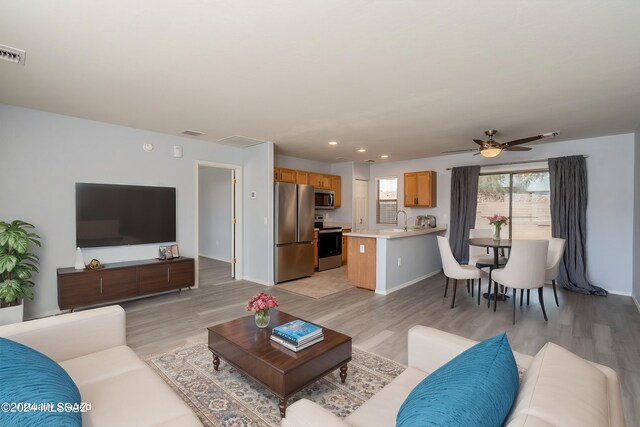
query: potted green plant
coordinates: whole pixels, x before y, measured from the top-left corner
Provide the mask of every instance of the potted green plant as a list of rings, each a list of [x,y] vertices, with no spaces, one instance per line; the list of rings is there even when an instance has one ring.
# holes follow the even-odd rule
[[[33,300],[33,293],[31,289],[34,285],[32,279],[33,273],[38,272],[39,257],[29,251],[30,246],[34,244],[40,247],[40,236],[33,232],[35,228],[32,224],[19,220],[15,220],[9,223],[0,220],[0,325],[19,322],[23,321],[23,306],[20,302],[24,296]]]

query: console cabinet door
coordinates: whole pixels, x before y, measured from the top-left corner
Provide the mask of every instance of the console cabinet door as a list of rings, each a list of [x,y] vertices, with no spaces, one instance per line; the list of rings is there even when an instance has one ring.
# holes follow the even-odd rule
[[[138,274],[139,294],[145,294],[161,292],[176,289],[190,287],[194,285],[195,275],[193,260],[177,261],[164,263],[160,265],[155,265],[140,267]]]
[[[138,270],[138,274],[139,294],[146,294],[166,291],[166,290],[170,289],[170,269],[169,265],[165,263],[166,264],[155,265],[140,267]]]
[[[97,304],[102,301],[100,281],[100,277],[98,272],[91,271],[91,272],[72,273],[59,276],[59,287],[58,302],[61,310],[69,309],[81,306]]]
[[[107,270],[100,272],[101,286],[102,297],[106,300],[111,300],[124,299],[137,296],[138,294],[137,280],[136,267],[113,270]]]
[[[194,262],[190,260],[173,264],[170,264],[169,279],[169,284],[170,288],[174,289],[179,288],[184,288],[193,286],[195,279]]]

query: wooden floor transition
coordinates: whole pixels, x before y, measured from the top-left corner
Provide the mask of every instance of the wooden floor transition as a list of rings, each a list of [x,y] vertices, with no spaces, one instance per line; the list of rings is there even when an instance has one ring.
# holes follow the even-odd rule
[[[438,275],[386,296],[377,295],[370,291],[355,288],[319,299],[314,299],[273,287],[231,279],[229,263],[201,258],[200,288],[167,294],[122,304],[127,313],[127,342],[142,358],[194,342],[206,340],[206,327],[214,324],[246,315],[245,303],[253,294],[263,291],[278,296],[282,310],[352,336],[356,346],[402,363],[407,364],[407,330],[417,324],[426,325],[476,340],[484,339],[504,330],[514,350],[533,355],[548,341],[552,341],[587,359],[609,366],[616,370],[621,380],[626,419],[628,426],[640,426],[640,317],[640,313],[630,297],[611,295],[606,298],[580,295],[559,289],[560,308],[555,306],[550,288],[545,289],[545,301],[549,322],[544,322],[536,295],[531,295],[531,306],[517,307],[517,324],[512,326],[512,302],[499,303],[497,313],[487,309],[485,304],[478,306],[462,286],[458,289],[455,309],[450,309],[450,296],[443,298],[444,277]]]

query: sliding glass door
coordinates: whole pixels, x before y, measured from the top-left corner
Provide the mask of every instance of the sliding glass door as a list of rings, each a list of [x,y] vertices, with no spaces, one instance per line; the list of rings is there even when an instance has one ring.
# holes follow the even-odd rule
[[[478,198],[475,228],[492,229],[488,222],[487,217],[496,214],[504,215],[510,218],[510,225],[502,227],[502,236],[514,239],[551,239],[550,200],[549,175],[548,170],[537,170],[535,171],[527,171],[485,174],[480,174],[478,188]]]

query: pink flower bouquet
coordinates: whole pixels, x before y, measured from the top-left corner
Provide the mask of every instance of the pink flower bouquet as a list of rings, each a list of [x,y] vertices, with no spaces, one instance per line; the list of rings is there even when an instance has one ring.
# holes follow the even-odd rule
[[[276,297],[268,295],[264,293],[260,293],[253,296],[248,302],[246,308],[247,311],[252,311],[257,312],[266,310],[267,312],[269,308],[278,307],[278,301]]]
[[[489,223],[492,225],[499,227],[508,224],[508,217],[502,215],[496,214],[493,215],[485,218],[489,219]]]
[[[265,328],[269,323],[270,317],[268,309],[278,307],[278,301],[276,297],[268,295],[264,293],[260,293],[254,296],[247,302],[246,311],[255,311],[255,319],[256,325],[260,328]]]
[[[489,223],[495,227],[494,230],[493,240],[498,242],[500,239],[501,226],[508,224],[508,217],[499,214],[495,214],[486,218],[489,219]]]

